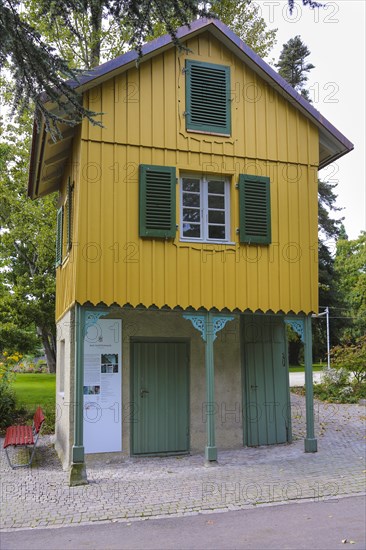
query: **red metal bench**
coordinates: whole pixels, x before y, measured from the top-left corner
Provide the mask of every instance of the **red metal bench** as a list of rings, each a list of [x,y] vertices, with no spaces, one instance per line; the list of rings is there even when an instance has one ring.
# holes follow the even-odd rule
[[[15,425],[7,428],[3,447],[4,447],[9,464],[11,468],[27,467],[31,465],[35,451],[36,446],[42,425],[45,419],[42,409],[38,407],[34,415],[32,426],[20,425],[19,426]],[[33,445],[33,448],[29,462],[25,464],[12,464],[9,456],[7,447],[11,446],[15,447],[20,446],[28,447]]]

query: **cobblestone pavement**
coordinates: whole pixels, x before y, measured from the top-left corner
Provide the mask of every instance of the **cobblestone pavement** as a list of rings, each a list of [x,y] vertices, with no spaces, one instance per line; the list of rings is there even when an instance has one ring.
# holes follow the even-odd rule
[[[69,488],[67,472],[63,471],[48,436],[43,436],[40,441],[35,465],[30,469],[10,470],[1,442],[0,464],[1,468],[1,528],[5,530],[86,523],[98,521],[118,521],[139,518],[188,515],[203,512],[233,510],[252,507],[260,504],[302,499],[323,500],[334,499],[345,495],[362,494],[365,489],[365,424],[366,414],[365,407],[360,405],[337,405],[315,402],[316,435],[318,439],[318,453],[304,453],[305,417],[305,403],[303,397],[292,394],[293,444],[219,451],[219,465],[205,468],[203,454],[180,457],[148,458],[130,458],[125,460],[88,458],[87,465],[89,485]]]

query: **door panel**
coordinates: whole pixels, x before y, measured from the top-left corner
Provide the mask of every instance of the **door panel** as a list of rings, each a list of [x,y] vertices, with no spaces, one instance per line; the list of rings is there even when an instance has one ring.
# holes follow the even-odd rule
[[[286,357],[286,348],[285,327],[283,319],[274,317],[248,316],[243,318],[244,376],[243,402],[244,426],[244,441],[246,445],[253,446],[287,442],[290,436],[289,409],[289,398],[288,367]]]
[[[189,428],[188,393],[188,347],[186,343],[178,342],[133,342],[132,347],[133,392],[134,409],[135,413],[132,424],[132,454],[152,454],[188,451]]]

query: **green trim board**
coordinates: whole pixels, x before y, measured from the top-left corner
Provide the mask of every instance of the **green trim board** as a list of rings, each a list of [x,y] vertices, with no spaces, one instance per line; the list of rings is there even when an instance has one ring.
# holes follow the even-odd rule
[[[62,206],[57,210],[56,229],[56,258],[55,263],[56,267],[60,266],[62,262],[62,256],[63,234],[63,206]]]
[[[75,304],[75,359],[74,382],[74,427],[72,453],[72,464],[83,464],[85,456],[83,442],[83,390],[84,368],[84,310],[79,304]]]
[[[304,338],[304,350],[305,372],[306,409],[306,436],[304,443],[305,452],[317,452],[317,439],[315,438],[314,425],[314,413],[313,390],[312,356],[312,333],[311,316],[306,316],[303,318]]]
[[[186,130],[206,133],[214,133],[231,136],[231,103],[230,92],[231,88],[230,77],[230,66],[214,64],[191,60],[186,60],[185,70],[186,82]]]
[[[139,170],[139,233],[140,237],[170,238],[174,238],[176,233],[176,171],[175,167],[148,165],[140,165]]]
[[[84,323],[85,317],[83,307],[76,303],[75,308],[75,371],[74,390],[75,396],[74,419],[74,433],[73,456],[73,462],[84,462],[83,432],[83,386],[84,364]]]
[[[213,462],[217,461],[216,433],[215,426],[215,409],[214,405],[215,401],[215,380],[214,357],[214,340],[216,336],[213,329],[214,327],[213,314],[209,311],[205,320],[207,325],[206,328],[205,356],[206,391],[207,439],[207,444],[205,448],[205,458],[207,462]]]
[[[67,233],[66,247],[66,251],[69,252],[72,246],[72,229],[73,225],[72,221],[73,209],[73,192],[74,186],[71,182],[71,178],[68,178],[67,189],[67,225],[66,229]]]

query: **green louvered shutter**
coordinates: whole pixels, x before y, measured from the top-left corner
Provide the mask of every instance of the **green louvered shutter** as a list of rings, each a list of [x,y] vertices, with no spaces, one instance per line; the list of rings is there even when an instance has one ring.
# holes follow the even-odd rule
[[[73,186],[71,183],[70,177],[68,180],[67,189],[67,251],[71,251],[70,250],[72,246],[72,225],[73,203]]]
[[[146,165],[140,165],[139,183],[140,205],[139,227],[140,231],[140,237],[149,237],[174,238],[176,233],[176,171],[174,167]]]
[[[62,255],[63,233],[63,207],[62,207],[57,211],[56,234],[56,267],[60,265],[62,262]]]
[[[209,132],[227,135],[231,135],[231,113],[230,90],[230,67],[221,65],[212,64],[189,60],[186,60],[186,66],[185,70],[186,78],[186,126],[187,130],[194,130],[198,132]]]
[[[240,224],[240,242],[256,244],[271,244],[271,224],[270,201],[270,180],[268,177],[245,175],[239,175]]]

